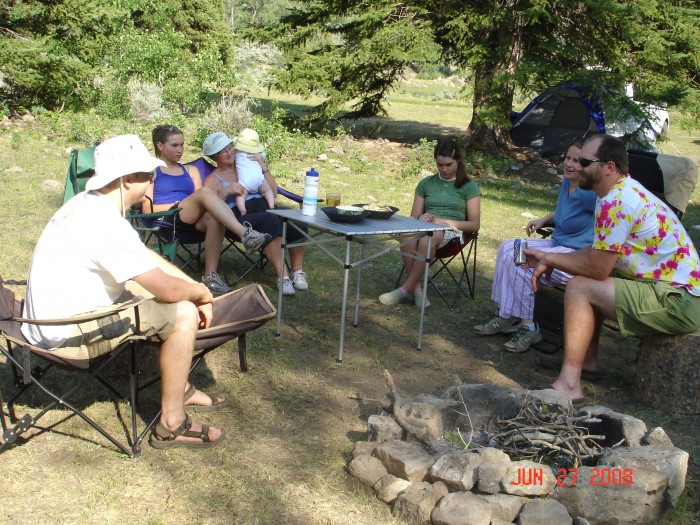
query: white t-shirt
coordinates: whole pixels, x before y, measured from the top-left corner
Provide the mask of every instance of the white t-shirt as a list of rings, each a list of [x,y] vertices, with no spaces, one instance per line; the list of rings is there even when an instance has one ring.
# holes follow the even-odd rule
[[[74,197],[55,213],[40,236],[33,255],[28,282],[24,312],[24,317],[36,319],[64,318],[114,304],[124,291],[125,281],[156,268],[156,263],[143,244],[137,233],[108,198],[98,192],[83,192]],[[39,327],[35,325],[23,324],[22,331],[27,340],[40,346],[53,347],[62,345],[73,330],[73,325],[49,326]]]
[[[250,195],[259,193],[259,188],[265,179],[260,164],[256,161],[248,158],[249,153],[241,152],[236,152],[235,157],[236,171],[240,183],[247,189],[250,194],[245,197],[248,199],[257,197],[255,195]]]

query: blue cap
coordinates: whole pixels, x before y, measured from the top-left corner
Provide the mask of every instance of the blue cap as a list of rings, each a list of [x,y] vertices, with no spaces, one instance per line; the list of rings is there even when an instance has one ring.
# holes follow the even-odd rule
[[[312,169],[306,172],[306,176],[314,177],[318,177],[319,175],[319,173],[314,170],[316,169],[312,168],[310,168]]]

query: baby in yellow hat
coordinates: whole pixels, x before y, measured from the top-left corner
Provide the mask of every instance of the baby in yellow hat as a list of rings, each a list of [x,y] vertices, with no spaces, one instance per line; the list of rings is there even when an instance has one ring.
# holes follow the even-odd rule
[[[275,200],[275,195],[270,186],[265,179],[265,175],[259,163],[248,155],[260,153],[265,159],[264,146],[260,143],[258,132],[245,127],[234,139],[236,172],[240,183],[246,190],[244,194],[235,196],[236,206],[240,212],[241,216],[246,215],[246,201],[250,198],[254,198],[254,194],[260,194],[266,201],[270,209],[274,208]]]

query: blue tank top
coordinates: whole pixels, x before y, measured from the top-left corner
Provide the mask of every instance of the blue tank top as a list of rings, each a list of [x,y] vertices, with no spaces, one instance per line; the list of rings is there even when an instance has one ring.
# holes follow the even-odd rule
[[[156,176],[154,181],[153,196],[153,204],[171,204],[179,202],[183,200],[194,192],[194,183],[185,167],[181,164],[177,164],[182,168],[183,172],[181,175],[170,175],[162,172],[160,167],[156,167]]]

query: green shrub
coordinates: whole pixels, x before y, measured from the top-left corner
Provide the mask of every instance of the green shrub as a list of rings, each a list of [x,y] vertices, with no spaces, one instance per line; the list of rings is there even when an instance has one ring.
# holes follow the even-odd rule
[[[399,171],[399,176],[404,179],[413,178],[419,175],[422,170],[434,170],[433,152],[436,142],[422,137],[417,144],[411,146],[405,162],[403,162]]]
[[[230,135],[234,135],[243,128],[250,127],[253,115],[252,110],[254,106],[254,102],[249,98],[228,96],[223,98],[217,103],[208,108],[201,119],[199,127],[194,139],[198,144],[202,143],[206,136],[215,131],[222,131]]]
[[[274,82],[274,76],[273,71],[282,68],[284,64],[284,58],[282,52],[274,45],[245,41],[235,47],[234,52],[235,73],[236,83],[238,86],[249,89],[269,89]]]
[[[128,83],[127,87],[129,95],[130,107],[129,111],[131,118],[138,122],[145,123],[153,123],[169,119],[169,113],[163,108],[162,89],[154,83],[141,80],[134,76]]]

